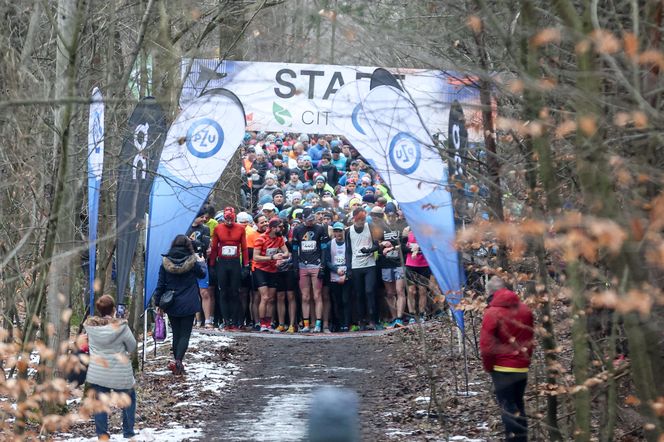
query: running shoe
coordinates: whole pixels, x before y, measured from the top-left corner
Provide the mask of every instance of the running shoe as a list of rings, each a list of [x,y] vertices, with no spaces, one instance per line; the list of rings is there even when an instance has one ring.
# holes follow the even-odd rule
[[[260,326],[260,332],[271,332],[271,329],[269,327],[265,326]]]
[[[286,331],[286,327],[283,325],[279,325],[275,330],[275,332],[281,333]]]
[[[226,331],[231,332],[235,332],[239,331],[239,329],[238,327],[234,325],[231,325],[226,328]]]
[[[254,324],[253,329],[255,331],[261,331],[261,325],[259,323],[255,323],[257,324]]]
[[[419,318],[420,322],[424,323],[426,320],[426,319],[424,314],[421,314]]]
[[[302,333],[310,333],[311,331],[311,330],[308,326],[306,327],[302,327],[299,331]]]
[[[381,331],[381,330],[385,330],[385,327],[381,324],[377,324],[376,326],[375,324],[374,330]]]
[[[194,323],[194,327],[197,328],[198,328],[202,327],[203,323],[200,321],[195,321]],[[206,324],[207,326],[207,323]]]
[[[409,325],[411,325],[416,324],[417,320],[416,321],[415,317],[411,317],[409,320]]]
[[[174,374],[175,374],[176,368],[176,362],[174,361],[169,361],[167,365],[167,368]]]
[[[222,323],[220,323],[218,327],[218,330],[221,331],[225,331],[225,327],[226,328],[224,324]]]
[[[370,324],[365,327],[365,330],[372,331],[377,329],[377,326],[373,324]]]
[[[214,327],[214,322],[211,320],[206,320],[205,323],[205,329],[213,329]],[[200,325],[199,326],[200,328]]]
[[[324,328],[323,331],[324,334],[330,334],[333,332],[329,329],[331,328]]]
[[[294,331],[296,331],[294,326],[292,325],[290,325],[287,331],[287,333],[292,334],[296,332]]]
[[[341,326],[339,329],[339,332],[349,332],[349,327],[345,326]]]
[[[396,328],[402,328],[404,325],[402,319],[398,318],[393,321],[393,327]]]
[[[353,332],[358,332],[360,331],[360,327],[357,325],[353,325],[350,327],[350,331]]]

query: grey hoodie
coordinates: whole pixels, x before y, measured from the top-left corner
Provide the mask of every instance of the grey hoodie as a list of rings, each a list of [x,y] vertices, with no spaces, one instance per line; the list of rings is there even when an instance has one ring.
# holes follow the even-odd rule
[[[128,326],[127,321],[108,317],[100,317],[92,316],[85,323],[85,327],[88,338],[90,353],[90,360],[86,382],[116,390],[130,390],[134,385],[133,371],[128,353],[134,351],[137,345],[136,341]]]

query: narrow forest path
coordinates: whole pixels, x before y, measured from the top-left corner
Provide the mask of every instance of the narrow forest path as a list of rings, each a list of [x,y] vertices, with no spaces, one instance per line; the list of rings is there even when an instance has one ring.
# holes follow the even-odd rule
[[[476,436],[489,430],[482,421],[486,418],[486,400],[478,397],[471,399],[479,413],[475,413],[467,409],[450,420],[445,431],[426,418],[429,398],[425,396],[426,388],[413,365],[417,351],[410,345],[417,345],[410,339],[412,329],[325,335],[248,334],[234,333],[230,335],[242,351],[234,353],[233,361],[239,368],[238,375],[233,381],[219,403],[214,404],[215,411],[206,410],[205,440],[244,441],[306,441],[308,415],[311,408],[316,406],[312,401],[313,394],[319,387],[332,386],[351,389],[358,394],[361,441],[407,440],[437,441],[449,439],[457,441],[478,442],[487,440]],[[445,408],[451,417],[462,402],[453,398]],[[443,363],[442,359],[437,359],[432,364]],[[419,389],[421,397],[412,394]]]
[[[221,403],[214,406],[219,410],[216,418],[204,429],[208,440],[297,441],[304,440],[306,433],[306,423],[312,396],[316,388],[328,385],[349,388],[357,392],[359,398],[362,440],[372,440],[385,439],[389,429],[390,398],[393,393],[389,387],[389,377],[397,375],[393,357],[386,349],[380,335],[358,336],[348,339],[322,336],[310,337],[303,336],[275,337],[236,334],[232,337],[240,342],[246,351],[235,360],[243,368],[230,391],[225,394]]]

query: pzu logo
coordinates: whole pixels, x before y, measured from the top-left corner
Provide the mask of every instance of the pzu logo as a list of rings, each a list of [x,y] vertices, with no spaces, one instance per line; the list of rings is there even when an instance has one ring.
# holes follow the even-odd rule
[[[103,141],[103,128],[101,120],[101,112],[95,112],[93,119],[92,135],[93,139],[94,147],[94,154],[101,154],[101,144]]]
[[[410,174],[415,171],[418,167],[421,159],[420,144],[411,134],[403,132],[399,132],[392,140],[390,144],[389,157],[393,167],[399,172],[403,174]]]
[[[223,130],[217,122],[208,118],[204,118],[193,123],[187,131],[186,142],[189,152],[193,155],[199,158],[208,158],[214,155],[219,151],[223,144],[224,136]]]

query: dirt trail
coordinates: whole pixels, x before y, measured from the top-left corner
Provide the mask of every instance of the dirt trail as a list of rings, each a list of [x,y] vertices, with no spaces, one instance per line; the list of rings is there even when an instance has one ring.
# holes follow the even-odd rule
[[[362,440],[373,440],[386,439],[389,429],[392,389],[401,370],[395,367],[393,355],[389,354],[384,335],[354,336],[351,340],[322,336],[313,337],[295,336],[288,338],[233,334],[233,338],[239,342],[246,350],[243,355],[237,355],[235,362],[242,366],[241,373],[220,404],[214,404],[219,413],[206,429],[206,439],[212,440],[293,441],[305,440],[306,422],[312,393],[318,386],[329,385],[340,386],[352,389],[357,392],[360,400],[360,416]]]

